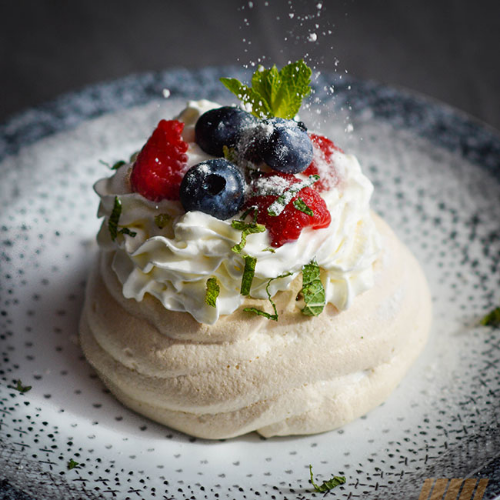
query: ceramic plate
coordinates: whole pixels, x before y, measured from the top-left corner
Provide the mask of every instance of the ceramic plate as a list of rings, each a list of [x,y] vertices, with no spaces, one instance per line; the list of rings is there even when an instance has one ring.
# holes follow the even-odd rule
[[[334,475],[345,475],[348,482],[325,495],[334,498],[418,498],[425,478],[487,477],[491,479],[484,498],[494,498],[498,491],[500,436],[500,331],[478,325],[482,315],[500,304],[500,136],[452,109],[412,94],[371,83],[322,74],[314,83],[318,100],[302,117],[311,127],[323,132],[348,152],[356,154],[375,187],[373,208],[381,213],[422,263],[433,293],[434,319],[430,341],[414,367],[385,404],[341,429],[316,436],[263,439],[254,434],[221,442],[195,439],[156,424],[122,407],[107,391],[83,357],[78,344],[77,328],[87,274],[96,250],[95,235],[100,223],[96,217],[98,200],[91,187],[96,179],[111,174],[105,165],[127,157],[141,147],[160,117],[173,117],[188,99],[207,98],[229,103],[230,95],[218,82],[219,76],[237,75],[246,78],[239,70],[211,68],[197,71],[180,70],[136,76],[86,89],[25,113],[0,127],[0,354],[0,479],[38,499],[109,498],[210,498],[318,498],[309,481],[310,463],[318,483]],[[32,389],[24,394],[14,389],[18,381]],[[168,100],[162,97],[163,88],[171,91]],[[80,464],[69,470],[70,459]]]

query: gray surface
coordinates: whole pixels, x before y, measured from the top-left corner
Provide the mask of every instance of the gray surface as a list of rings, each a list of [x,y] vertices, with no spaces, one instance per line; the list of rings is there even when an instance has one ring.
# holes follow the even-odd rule
[[[118,78],[127,74],[182,66],[191,67],[247,63],[263,55],[279,65],[308,53],[326,69],[336,69],[358,77],[409,88],[448,103],[500,129],[500,67],[498,63],[500,3],[486,0],[421,0],[412,2],[397,0],[324,0],[320,18],[306,20],[302,28],[297,21],[300,13],[316,14],[318,0],[294,1],[291,9],[288,0],[253,0],[254,7],[249,9],[247,0],[147,0],[72,1],[24,0],[10,2],[3,0],[0,4],[0,73],[2,80],[0,98],[0,123],[10,115],[64,93],[96,82]],[[317,43],[306,42],[306,35],[310,30],[320,33]],[[321,36],[321,31],[332,30],[332,35]],[[293,19],[289,18],[290,9],[296,12]],[[251,46],[243,42],[243,37],[251,41]]]

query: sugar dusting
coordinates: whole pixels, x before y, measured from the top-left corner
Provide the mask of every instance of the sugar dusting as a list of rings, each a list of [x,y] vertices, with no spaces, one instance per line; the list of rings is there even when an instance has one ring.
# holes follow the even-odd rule
[[[336,72],[338,80],[343,80],[348,71],[342,68],[337,54],[339,49],[335,44],[336,23],[345,22],[347,11],[344,16],[333,15],[334,7],[325,2],[301,2],[294,0],[288,0],[279,10],[269,8],[269,2],[244,2],[238,9],[242,15],[242,23],[240,27],[242,34],[242,56],[236,60],[245,68],[254,69],[262,65],[268,68],[274,64],[280,67],[302,58],[312,70],[312,84],[319,83],[323,70]],[[344,125],[344,132],[350,135],[355,129],[351,119],[349,106],[341,107],[338,116],[332,118],[333,106],[325,104],[315,97],[315,90],[313,89],[310,97],[305,99],[302,106],[302,112],[308,115],[308,128],[319,131],[328,127],[332,120],[342,121]],[[275,32],[284,33],[278,53],[272,53],[265,48],[261,54],[256,53],[255,48],[258,44],[256,38],[262,31],[273,31],[273,26],[277,26]],[[335,99],[335,84],[321,88],[328,95]]]
[[[289,186],[289,182],[287,179],[277,176],[271,176],[267,177],[262,177],[254,181],[253,186],[254,193],[258,195],[265,196],[269,195],[280,196],[284,193]]]

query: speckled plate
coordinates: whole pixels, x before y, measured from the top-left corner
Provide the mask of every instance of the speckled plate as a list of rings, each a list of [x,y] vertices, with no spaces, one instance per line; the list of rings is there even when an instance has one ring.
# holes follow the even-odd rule
[[[345,474],[348,483],[326,494],[335,498],[417,499],[425,477],[490,477],[485,499],[498,495],[500,435],[500,331],[478,326],[479,318],[500,303],[500,139],[497,133],[438,103],[388,87],[324,74],[315,81],[316,96],[324,103],[305,112],[302,118],[357,156],[376,188],[372,206],[383,215],[420,260],[430,281],[435,309],[431,338],[425,351],[387,403],[338,431],[312,436],[263,440],[254,434],[226,441],[208,442],[171,431],[125,409],[109,394],[84,359],[78,346],[77,327],[86,278],[95,250],[97,197],[92,190],[93,181],[110,173],[99,161],[112,162],[127,157],[140,147],[160,117],[171,117],[189,99],[207,98],[226,102],[231,97],[218,82],[218,76],[242,73],[238,70],[214,68],[196,71],[179,70],[131,77],[84,90],[22,114],[0,127],[0,439],[0,476],[4,490],[20,489],[39,499],[114,498],[271,498],[282,499],[323,497],[311,489],[308,465],[312,464],[319,483],[334,474]],[[14,389],[16,380],[33,388],[24,394]],[[164,87],[171,91],[168,99],[161,98]],[[80,464],[69,470],[70,459]]]

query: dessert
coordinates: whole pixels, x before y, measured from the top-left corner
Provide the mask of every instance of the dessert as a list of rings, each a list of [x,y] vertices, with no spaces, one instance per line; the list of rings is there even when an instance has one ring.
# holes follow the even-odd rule
[[[87,358],[116,397],[128,407],[159,422],[192,435],[212,439],[228,438],[255,431],[265,436],[318,433],[341,426],[383,402],[394,389],[425,344],[432,314],[427,282],[415,258],[368,205],[373,189],[355,157],[345,153],[328,138],[311,132],[296,117],[303,97],[309,93],[310,71],[301,60],[279,70],[258,68],[249,88],[235,80],[223,79],[223,83],[243,100],[242,109],[205,101],[191,101],[175,120],[162,120],[139,153],[129,163],[121,162],[113,176],[96,182],[95,189],[101,200],[99,215],[105,217],[98,236],[100,251],[88,283],[80,327],[81,345]]]

